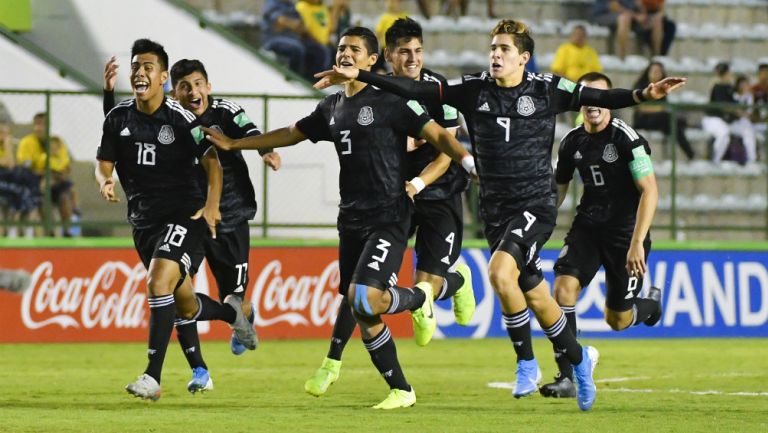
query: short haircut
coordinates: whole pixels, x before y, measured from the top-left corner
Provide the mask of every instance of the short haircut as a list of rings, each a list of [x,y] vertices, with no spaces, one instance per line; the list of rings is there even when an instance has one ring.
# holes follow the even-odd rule
[[[588,72],[580,77],[577,81],[577,83],[587,82],[604,81],[608,84],[608,88],[612,88],[612,82],[610,78],[606,75],[600,72]]]
[[[358,37],[362,38],[367,50],[369,55],[379,53],[379,48],[378,41],[374,33],[370,29],[363,27],[358,26],[354,26],[349,28],[341,34],[340,38],[347,36],[351,36]]]
[[[497,24],[491,32],[491,37],[501,34],[508,34],[512,36],[514,45],[518,49],[518,53],[521,54],[526,51],[528,51],[532,57],[534,53],[534,41],[531,35],[530,29],[523,22],[509,19],[503,19]]]
[[[395,47],[402,39],[404,43],[410,42],[411,39],[415,38],[419,40],[419,42],[423,43],[423,35],[422,28],[418,22],[410,18],[409,17],[397,19],[390,28],[386,31],[385,38],[386,46],[391,47]]]
[[[43,120],[46,118],[46,113],[44,112],[37,112],[33,117],[33,122]]]
[[[137,55],[150,53],[151,54],[155,54],[158,58],[162,71],[166,71],[168,68],[168,56],[163,46],[149,39],[143,38],[144,39],[139,39],[134,42],[131,52],[131,58]]]
[[[758,66],[758,71],[767,70],[768,70],[768,63],[760,63]]]
[[[170,75],[171,75],[172,85],[175,87],[179,80],[195,72],[199,72],[208,82],[208,77],[207,72],[202,62],[196,59],[183,59],[176,62],[171,68]]]
[[[730,66],[728,62],[719,62],[715,67],[714,69],[715,73],[719,76],[723,76],[724,75],[730,71]]]

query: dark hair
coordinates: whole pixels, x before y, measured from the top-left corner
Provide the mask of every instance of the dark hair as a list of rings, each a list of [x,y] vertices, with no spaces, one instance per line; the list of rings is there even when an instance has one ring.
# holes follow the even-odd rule
[[[411,18],[406,17],[398,19],[389,28],[386,32],[385,37],[386,46],[391,47],[395,47],[402,39],[405,44],[414,38],[423,43],[423,33],[420,24]]]
[[[730,71],[730,66],[728,62],[720,62],[715,66],[714,71],[718,76],[722,76],[726,74]]]
[[[184,77],[194,72],[198,72],[203,75],[206,81],[208,81],[208,75],[203,63],[196,59],[183,59],[176,62],[171,68],[170,75],[171,75],[172,85],[175,87],[178,81]]]
[[[532,57],[534,53],[534,41],[531,35],[530,29],[523,22],[509,19],[499,21],[499,22],[491,32],[491,38],[499,34],[508,34],[512,36],[514,45],[518,49],[518,53],[521,54],[527,50]]]
[[[580,77],[577,81],[578,84],[584,81],[592,82],[597,81],[605,81],[607,84],[609,89],[612,88],[612,82],[610,78],[606,75],[602,73],[598,72],[588,72]]]
[[[667,73],[664,64],[658,61],[651,61],[638,78],[634,85],[634,89],[643,89],[647,87],[650,83],[649,74],[651,69],[654,65],[658,65],[662,71],[662,78],[667,78]]]
[[[758,71],[764,70],[764,69],[768,70],[768,63],[762,63],[758,65]]]
[[[741,82],[745,82],[749,83],[749,78],[745,75],[741,75],[741,74],[736,76],[734,83],[734,87],[737,92],[741,84]]]
[[[166,71],[168,67],[168,56],[163,46],[149,39],[143,38],[144,39],[139,39],[134,42],[131,52],[131,58],[139,54],[146,54],[148,53],[155,54],[158,58],[160,65],[162,71]]]
[[[47,118],[46,117],[46,113],[44,112],[37,112],[33,117],[33,122],[36,121]]]
[[[379,53],[379,48],[378,41],[374,33],[370,29],[363,27],[358,26],[354,26],[349,28],[341,34],[340,39],[346,36],[351,36],[358,37],[362,38],[367,50],[369,55]]]

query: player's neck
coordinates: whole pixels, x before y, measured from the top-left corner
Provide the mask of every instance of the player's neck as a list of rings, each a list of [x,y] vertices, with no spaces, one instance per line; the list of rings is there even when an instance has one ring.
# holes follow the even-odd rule
[[[162,104],[165,97],[163,93],[158,94],[160,95],[155,96],[150,99],[146,101],[142,101],[136,98],[136,107],[139,112],[150,115],[157,111]]]
[[[355,95],[364,89],[368,84],[360,81],[355,80],[351,82],[346,84],[345,85],[345,94],[347,97],[351,97]]]
[[[507,88],[515,87],[521,83],[523,79],[523,73],[514,73],[504,77],[500,77],[495,79],[497,86]]]
[[[584,126],[585,130],[588,134],[596,134],[601,132],[607,128],[611,120],[611,116],[607,116],[600,124],[594,125],[588,122],[584,122]]]

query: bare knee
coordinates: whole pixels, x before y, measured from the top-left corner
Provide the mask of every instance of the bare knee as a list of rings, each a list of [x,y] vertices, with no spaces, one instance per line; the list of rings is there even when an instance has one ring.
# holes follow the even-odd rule
[[[385,292],[376,288],[366,286],[362,284],[352,284],[349,289],[347,299],[352,308],[354,313],[358,316],[374,317],[386,311],[389,305],[385,298]]]
[[[167,275],[162,274],[158,275],[151,274],[148,276],[147,283],[148,291],[151,296],[160,296],[165,295],[172,294],[175,286],[176,281],[175,281]]]
[[[631,323],[632,319],[632,311],[622,312],[617,312],[607,309],[606,308],[605,315],[605,320],[612,330],[616,331],[620,331],[625,329],[629,327]]]

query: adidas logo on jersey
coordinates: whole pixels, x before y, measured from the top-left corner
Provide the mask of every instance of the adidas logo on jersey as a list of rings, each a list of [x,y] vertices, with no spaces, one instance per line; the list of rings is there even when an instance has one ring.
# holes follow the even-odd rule
[[[170,248],[168,244],[166,244],[168,243],[164,244],[158,249],[161,251],[170,252]]]
[[[125,137],[130,136],[131,134],[129,129],[127,128],[129,127],[125,127],[120,133],[120,136]]]
[[[329,126],[335,125],[335,120],[333,116],[332,116],[329,123]]]
[[[512,230],[511,233],[516,235],[522,238],[523,237],[523,233],[521,229],[519,228]]]
[[[582,159],[582,155],[581,155],[580,151],[577,150],[574,155],[574,160],[580,160]]]
[[[478,111],[486,111],[486,112],[490,111],[489,103],[485,102],[478,108]]]
[[[244,292],[244,289],[242,285],[240,285],[232,292],[235,293],[240,293]]]

